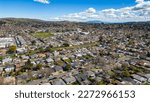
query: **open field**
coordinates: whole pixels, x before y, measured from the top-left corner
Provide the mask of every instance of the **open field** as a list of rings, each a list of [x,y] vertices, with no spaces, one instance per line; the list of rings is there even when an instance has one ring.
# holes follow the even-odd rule
[[[36,32],[38,33],[33,33],[32,35],[37,38],[47,38],[53,36],[53,34],[49,32]]]

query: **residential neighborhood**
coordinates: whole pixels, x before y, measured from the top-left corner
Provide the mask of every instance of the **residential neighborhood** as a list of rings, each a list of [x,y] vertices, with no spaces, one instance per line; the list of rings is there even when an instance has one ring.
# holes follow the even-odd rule
[[[101,23],[88,23],[60,21],[61,22],[52,22],[30,19],[21,19],[8,18],[4,19],[0,19],[0,84],[3,85],[149,85],[150,83],[150,22],[128,23],[113,23],[109,24]]]

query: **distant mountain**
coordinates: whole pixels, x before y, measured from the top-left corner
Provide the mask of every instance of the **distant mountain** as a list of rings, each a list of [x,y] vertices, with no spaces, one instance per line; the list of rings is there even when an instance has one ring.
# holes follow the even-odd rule
[[[63,24],[72,23],[82,23],[97,24],[136,24],[140,23],[141,25],[141,23],[146,24],[144,23],[149,24],[150,24],[150,21],[146,21],[132,22],[117,22],[119,23],[115,22],[114,23],[110,22],[106,22],[98,20],[92,20],[85,22],[81,22],[69,21],[65,20],[67,21],[48,21],[37,19],[23,18],[0,18],[0,25],[8,23],[11,24],[18,24],[22,23],[31,24],[38,24],[36,23],[40,24],[44,24],[57,23],[65,23]]]
[[[97,20],[94,20],[90,21],[85,22],[87,23],[104,23],[104,22]]]
[[[0,18],[0,25],[5,24],[6,25],[19,26],[25,26],[38,25],[42,25],[49,24],[49,22],[47,21],[42,20],[38,19],[34,19],[24,18]]]

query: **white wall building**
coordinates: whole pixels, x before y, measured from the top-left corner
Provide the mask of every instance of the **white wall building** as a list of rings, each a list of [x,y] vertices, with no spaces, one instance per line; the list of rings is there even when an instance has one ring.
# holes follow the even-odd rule
[[[0,48],[6,48],[12,45],[15,45],[15,41],[14,38],[10,38],[12,37],[8,38],[0,38]]]

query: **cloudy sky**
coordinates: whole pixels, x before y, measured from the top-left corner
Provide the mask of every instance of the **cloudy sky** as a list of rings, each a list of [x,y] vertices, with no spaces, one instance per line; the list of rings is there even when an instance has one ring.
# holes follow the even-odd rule
[[[98,20],[108,22],[120,22],[139,21],[150,21],[150,0],[0,0],[0,18],[8,17],[25,18],[33,18],[47,20],[60,20],[79,21],[83,21]]]

